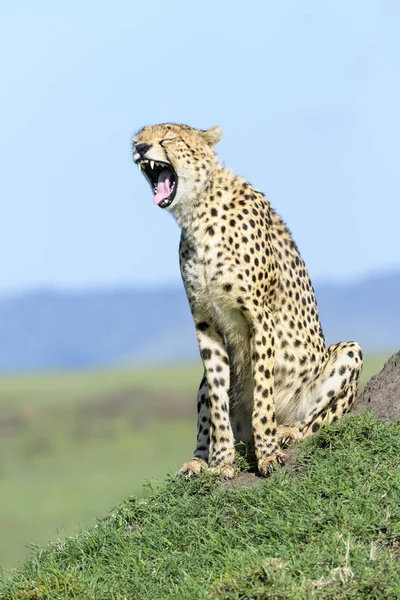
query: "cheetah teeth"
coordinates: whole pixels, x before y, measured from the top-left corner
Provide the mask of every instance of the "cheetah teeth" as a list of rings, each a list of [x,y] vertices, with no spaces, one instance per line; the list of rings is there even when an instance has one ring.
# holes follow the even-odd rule
[[[168,168],[168,164],[167,163],[151,160],[145,159],[143,159],[138,162],[138,166],[142,169],[145,164],[149,164],[150,167],[153,171],[155,166],[157,167]]]

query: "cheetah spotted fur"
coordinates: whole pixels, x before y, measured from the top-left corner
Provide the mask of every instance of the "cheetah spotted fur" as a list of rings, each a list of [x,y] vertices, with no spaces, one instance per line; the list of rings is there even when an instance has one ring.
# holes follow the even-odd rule
[[[326,347],[318,313],[314,291],[304,263],[287,227],[262,193],[221,164],[213,149],[222,136],[221,128],[215,127],[205,131],[172,123],[144,127],[133,139],[133,156],[153,190],[155,204],[172,213],[181,228],[180,269],[195,325],[204,371],[197,397],[197,442],[193,459],[183,465],[180,474],[190,476],[208,469],[227,478],[233,478],[235,470],[235,442],[242,441],[254,444],[259,472],[266,476],[273,465],[285,461],[281,445],[289,440],[297,441],[318,431],[321,426],[336,420],[350,409],[356,394],[363,358],[360,346],[355,342],[339,343]]]

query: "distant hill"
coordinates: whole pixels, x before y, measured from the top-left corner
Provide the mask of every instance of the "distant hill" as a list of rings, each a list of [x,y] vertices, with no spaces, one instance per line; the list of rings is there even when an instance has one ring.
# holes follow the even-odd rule
[[[153,290],[125,289],[76,292],[54,291],[39,291],[0,299],[0,372],[81,368],[107,366],[125,363],[178,362],[198,360],[198,353],[195,334],[183,286]],[[373,276],[364,280],[341,285],[323,284],[315,286],[323,326],[327,343],[356,339],[366,351],[373,352],[400,348],[400,272]]]

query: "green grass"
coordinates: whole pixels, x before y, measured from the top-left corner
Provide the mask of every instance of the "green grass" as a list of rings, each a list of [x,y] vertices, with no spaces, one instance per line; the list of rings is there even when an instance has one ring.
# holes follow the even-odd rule
[[[147,426],[139,432],[125,430],[121,427],[115,429],[115,436],[107,439],[92,439],[80,444],[65,443],[65,451],[60,448],[52,452],[47,449],[45,453],[31,458],[27,455],[20,459],[14,456],[14,464],[7,464],[3,455],[3,471],[0,480],[0,564],[7,569],[15,566],[26,553],[29,542],[44,543],[74,532],[78,525],[91,524],[95,516],[127,495],[141,492],[142,484],[145,479],[162,478],[167,470],[178,470],[182,463],[190,456],[193,449],[194,427],[187,422],[170,422],[165,426],[158,422]],[[26,439],[24,445],[29,445]]]
[[[130,494],[142,494],[142,484],[147,479],[162,479],[167,471],[174,472],[192,455],[195,437],[195,396],[202,369],[199,365],[191,367],[167,367],[127,370],[99,371],[5,377],[0,378],[0,565],[6,570],[13,568],[26,556],[28,543],[43,543],[75,533],[78,526],[90,526],[97,515],[105,512],[109,507]],[[363,381],[382,367],[385,357],[367,358]]]
[[[74,373],[4,377],[0,380],[0,564],[5,570],[14,567],[26,555],[29,542],[43,543],[75,532],[78,525],[89,525],[97,515],[126,495],[140,493],[145,479],[162,478],[168,470],[177,470],[193,451],[195,436],[196,390],[201,374],[201,367],[144,369],[137,371],[78,372]]]
[[[207,474],[189,481],[171,479],[153,490],[147,490],[145,499],[130,498],[91,528],[72,538],[35,550],[31,559],[2,587],[0,598],[8,599],[33,598],[43,599],[76,598],[99,600],[216,598],[221,599],[303,599],[314,598],[395,599],[400,597],[400,425],[381,422],[366,414],[347,417],[295,448],[296,459],[289,469],[278,469],[267,479],[245,488],[223,487]]]

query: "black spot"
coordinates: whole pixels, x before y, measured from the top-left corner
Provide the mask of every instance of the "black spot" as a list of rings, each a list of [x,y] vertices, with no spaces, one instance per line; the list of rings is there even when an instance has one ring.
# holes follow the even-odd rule
[[[265,425],[267,422],[267,417],[265,416],[264,415],[261,419],[261,423]]]
[[[205,322],[202,322],[198,324],[197,327],[200,331],[205,331],[209,328],[209,324]]]
[[[210,349],[206,348],[205,348],[201,350],[201,355],[203,359],[204,360],[208,360],[211,358],[212,352]]]
[[[320,427],[319,423],[314,423],[312,426],[312,430],[313,432],[317,432],[320,428]]]
[[[218,212],[216,208],[212,208],[211,211],[211,215],[214,216],[218,216]]]
[[[207,227],[206,232],[211,236],[213,236],[215,232],[214,231],[213,227],[212,226],[208,226],[210,227]]]
[[[224,289],[224,290],[228,292],[232,290],[232,285],[228,283],[227,283],[223,285]]]

